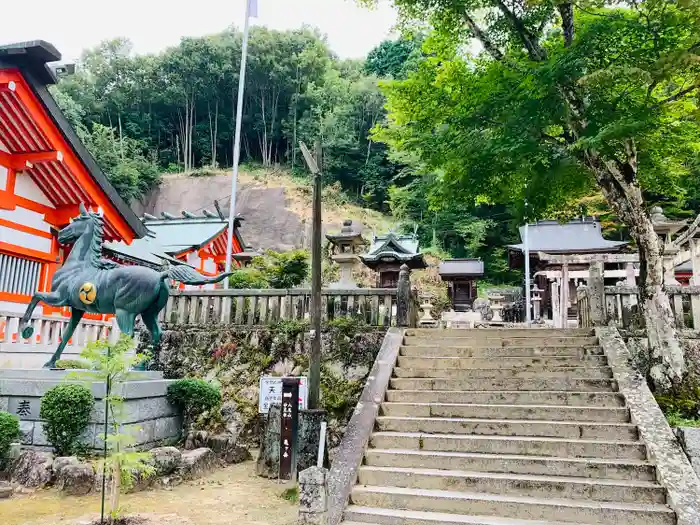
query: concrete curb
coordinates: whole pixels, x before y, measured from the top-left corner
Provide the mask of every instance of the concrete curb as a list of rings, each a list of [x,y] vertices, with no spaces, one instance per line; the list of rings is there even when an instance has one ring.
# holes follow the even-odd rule
[[[700,481],[675,437],[663,414],[641,374],[632,368],[630,354],[616,327],[597,327],[596,333],[611,367],[620,392],[624,395],[631,414],[632,422],[638,426],[641,438],[646,445],[650,459],[656,466],[658,482],[667,490],[668,504],[677,514],[677,525],[700,525]]]
[[[340,523],[352,489],[356,483],[358,474],[375,422],[380,406],[384,399],[403,339],[404,330],[399,328],[390,328],[385,336],[382,346],[375,361],[359,401],[352,416],[341,444],[335,456],[328,479],[329,506],[328,525],[336,525]]]

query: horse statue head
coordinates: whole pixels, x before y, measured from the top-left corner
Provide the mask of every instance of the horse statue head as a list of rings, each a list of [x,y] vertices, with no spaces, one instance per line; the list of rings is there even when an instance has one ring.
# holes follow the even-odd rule
[[[95,217],[100,217],[98,215],[88,211],[82,202],[79,207],[80,215],[75,218],[71,219],[70,224],[59,231],[58,238],[58,242],[62,244],[70,244],[74,242],[90,230],[94,230]]]

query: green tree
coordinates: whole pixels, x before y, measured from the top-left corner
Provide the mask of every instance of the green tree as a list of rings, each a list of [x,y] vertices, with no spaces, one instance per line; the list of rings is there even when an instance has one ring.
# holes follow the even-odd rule
[[[421,35],[417,35],[410,38],[401,38],[394,40],[386,40],[381,43],[368,54],[364,65],[364,69],[368,74],[386,78],[403,79],[407,77],[409,72],[417,66],[422,56],[421,46],[423,39]]]
[[[641,265],[640,303],[646,322],[650,342],[658,358],[653,367],[652,379],[661,388],[680,380],[685,370],[668,297],[664,291],[661,246],[653,228],[641,188],[669,195],[681,193],[678,182],[685,173],[690,152],[697,147],[698,128],[696,119],[700,66],[696,52],[700,47],[697,2],[658,0],[584,3],[577,7],[571,1],[540,0],[535,2],[491,0],[394,0],[404,21],[429,21],[436,29],[425,49],[432,54],[407,81],[394,83],[388,90],[391,126],[383,136],[396,149],[413,150],[426,166],[438,174],[446,194],[490,202],[516,202],[530,201],[530,219],[574,196],[587,195],[597,185],[618,218],[626,225],[639,250]]]

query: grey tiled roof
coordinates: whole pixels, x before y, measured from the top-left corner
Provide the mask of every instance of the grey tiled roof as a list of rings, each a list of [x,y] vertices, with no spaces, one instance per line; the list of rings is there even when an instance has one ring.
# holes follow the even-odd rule
[[[584,221],[576,220],[561,224],[556,221],[540,221],[529,225],[528,234],[528,243],[530,252],[565,253],[577,253],[615,251],[619,251],[627,245],[628,241],[610,241],[603,238],[600,223],[587,217]],[[520,251],[524,251],[524,242],[519,244],[509,245],[509,247]],[[520,226],[520,239],[523,240],[525,227]]]
[[[467,259],[457,259],[447,260],[441,263],[439,269],[439,273],[441,277],[452,276],[482,276],[484,273],[484,262],[479,259]]]

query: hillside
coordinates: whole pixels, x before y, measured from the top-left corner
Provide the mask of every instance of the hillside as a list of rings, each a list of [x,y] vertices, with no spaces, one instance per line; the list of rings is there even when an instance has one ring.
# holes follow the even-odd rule
[[[236,213],[246,218],[241,230],[244,241],[258,250],[272,249],[278,251],[285,251],[295,248],[308,248],[311,234],[311,189],[307,182],[293,177],[284,170],[247,169],[239,174],[236,202]],[[178,215],[183,210],[198,212],[205,208],[214,211],[214,200],[218,200],[224,213],[228,213],[230,202],[231,172],[222,170],[211,175],[195,177],[181,174],[168,174],[163,176],[160,185],[140,201],[132,205],[135,212],[141,216],[144,212],[157,215],[164,211]],[[395,225],[391,217],[346,202],[341,192],[335,187],[326,187],[323,196],[323,233],[338,231],[346,218],[363,225],[365,238],[371,239],[372,230],[383,233]]]

